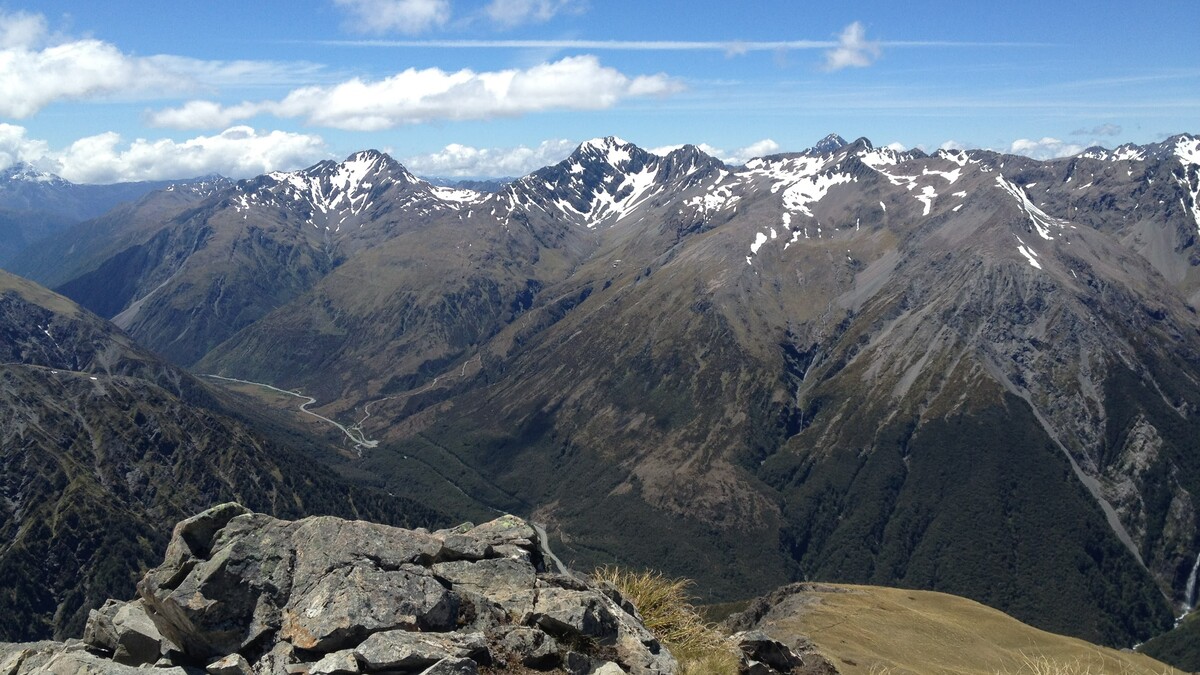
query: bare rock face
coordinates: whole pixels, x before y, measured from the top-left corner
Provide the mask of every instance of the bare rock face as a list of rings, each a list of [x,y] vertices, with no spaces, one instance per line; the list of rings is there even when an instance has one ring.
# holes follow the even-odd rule
[[[487,672],[622,672],[640,675],[666,675],[678,672],[675,660],[611,592],[577,576],[545,573],[534,529],[511,515],[480,525],[430,533],[323,516],[287,522],[226,503],[177,524],[162,565],[148,572],[139,585],[140,598],[126,603],[112,601],[90,616],[84,640],[76,644],[43,643],[35,648],[0,648],[6,675],[63,671],[96,673],[127,672],[130,667],[183,668],[219,675],[355,675],[381,672],[430,675]]]

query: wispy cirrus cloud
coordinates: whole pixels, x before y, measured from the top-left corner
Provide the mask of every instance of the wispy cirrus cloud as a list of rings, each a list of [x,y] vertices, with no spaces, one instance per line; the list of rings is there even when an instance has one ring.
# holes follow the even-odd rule
[[[483,11],[489,19],[501,28],[511,28],[525,24],[546,22],[560,14],[581,14],[587,6],[580,0],[491,0]]]
[[[452,9],[449,0],[334,0],[335,4],[348,12],[349,16],[345,23],[346,28],[354,32],[373,34],[396,32],[407,34],[418,34],[444,25],[450,20]]]
[[[1074,136],[1088,136],[1093,137],[1108,136],[1108,137],[1120,135],[1123,131],[1122,126],[1110,123],[1106,123],[1090,128],[1080,128],[1070,133]]]
[[[778,52],[811,50],[846,51],[832,58],[834,62],[860,60],[877,50],[893,48],[1028,48],[1053,46],[1045,43],[1021,42],[983,42],[944,40],[866,40],[861,23],[855,22],[846,27],[837,40],[713,40],[703,41],[681,40],[599,40],[577,39],[437,39],[403,40],[370,39],[364,40],[321,40],[311,42],[319,45],[371,48],[427,49],[485,49],[621,51],[712,51],[735,55],[759,52]]]
[[[177,128],[211,128],[266,114],[284,118],[300,118],[312,125],[351,130],[370,131],[441,120],[475,120],[517,116],[552,110],[593,110],[609,108],[628,98],[664,96],[680,91],[684,85],[664,74],[631,76],[601,64],[596,56],[569,57],[525,69],[479,72],[468,69],[450,72],[435,68],[407,70],[381,80],[354,79],[330,86],[311,86],[295,89],[279,101],[246,102],[231,106],[205,101],[191,101],[180,107],[151,113],[147,118],[152,125]]]

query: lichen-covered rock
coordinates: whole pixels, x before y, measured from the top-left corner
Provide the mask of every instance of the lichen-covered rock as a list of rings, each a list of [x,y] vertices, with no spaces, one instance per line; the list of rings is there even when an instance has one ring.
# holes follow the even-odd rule
[[[352,564],[329,572],[305,592],[293,597],[283,612],[281,637],[299,648],[308,650],[329,651],[347,647],[378,631],[395,629],[444,631],[454,629],[459,600],[423,568],[388,570],[369,565]]]
[[[347,649],[325,655],[321,660],[311,666],[308,671],[310,675],[355,675],[362,670],[353,649]]]
[[[409,669],[430,666],[446,658],[468,658],[490,662],[486,640],[482,634],[438,633],[416,633],[400,630],[373,634],[353,650],[354,654],[367,671],[379,671],[399,669]]]
[[[249,663],[243,655],[239,654],[231,654],[217,660],[207,665],[205,671],[210,675],[252,675],[253,672]]]
[[[478,675],[478,664],[470,658],[457,658],[449,657],[439,661],[425,670],[421,672],[421,675]]]
[[[284,521],[226,503],[177,524],[163,564],[147,573],[139,585],[139,600],[109,604],[94,613],[88,625],[86,646],[109,659],[63,644],[0,651],[0,674],[128,672],[123,664],[154,665],[156,674],[179,665],[194,669],[205,663],[209,675],[351,675],[392,672],[414,675],[471,675],[486,667],[488,672],[527,672],[528,667],[552,673],[591,673],[604,666],[635,675],[673,675],[678,667],[615,590],[572,575],[548,573],[539,565],[550,556],[538,548],[536,530],[520,518],[508,515],[491,522],[429,533],[329,517]]]

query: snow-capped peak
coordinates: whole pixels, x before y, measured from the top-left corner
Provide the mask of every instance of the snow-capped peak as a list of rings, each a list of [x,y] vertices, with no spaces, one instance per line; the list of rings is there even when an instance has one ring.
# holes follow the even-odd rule
[[[583,142],[572,156],[579,160],[600,159],[615,168],[619,168],[625,163],[629,162],[635,151],[640,149],[616,136],[610,136],[602,138],[593,139]]]
[[[18,162],[6,168],[0,176],[0,179],[10,182],[47,183],[64,184],[68,182],[56,175],[46,172],[41,171],[26,163],[22,162]]]
[[[1110,153],[1109,159],[1112,161],[1141,161],[1146,159],[1146,155],[1143,148],[1131,143],[1120,145]]]
[[[848,144],[846,140],[836,133],[831,133],[819,141],[807,151],[808,153],[815,154],[827,154],[835,152]]]
[[[244,193],[235,200],[239,211],[248,209],[252,204],[279,201],[299,202],[307,207],[309,223],[316,227],[323,226],[334,231],[360,220],[359,216],[373,206],[379,198],[394,187],[414,188],[405,192],[407,202],[426,201],[431,202],[426,210],[445,207],[452,203],[473,201],[477,195],[471,191],[436,190],[411,174],[402,166],[386,154],[373,150],[356,152],[342,162],[324,161],[302,170],[291,172],[273,172],[259,179],[240,183],[237,190]]]
[[[1175,144],[1173,150],[1174,155],[1185,165],[1200,165],[1200,137],[1194,136],[1182,135],[1175,138]]]

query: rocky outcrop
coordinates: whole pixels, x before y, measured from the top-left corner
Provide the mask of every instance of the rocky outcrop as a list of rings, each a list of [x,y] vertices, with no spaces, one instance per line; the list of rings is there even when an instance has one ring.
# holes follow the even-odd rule
[[[807,601],[802,592],[816,588],[829,592],[846,592],[842,588],[810,583],[794,583],[779,588],[767,595],[755,599],[741,612],[728,617],[721,626],[723,630],[733,632],[732,639],[743,655],[742,670],[749,675],[836,675],[839,671],[829,659],[818,651],[815,645],[805,636],[778,625],[778,618],[804,613]]]
[[[0,675],[44,673],[125,673],[144,666],[215,675],[349,675],[376,673],[439,675],[508,672],[674,674],[678,666],[615,588],[577,576],[546,573],[534,530],[521,519],[508,515],[482,525],[430,532],[320,516],[289,522],[249,511],[238,504],[222,504],[176,525],[163,564],[147,573],[138,587],[140,597],[129,602],[112,601],[91,613],[83,641],[0,646]]]

